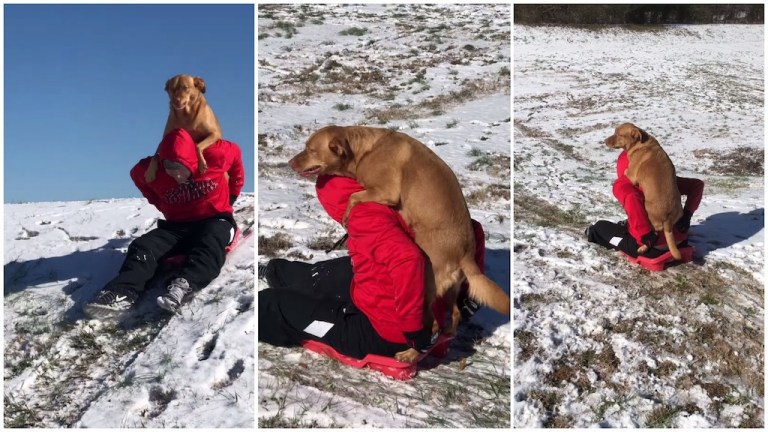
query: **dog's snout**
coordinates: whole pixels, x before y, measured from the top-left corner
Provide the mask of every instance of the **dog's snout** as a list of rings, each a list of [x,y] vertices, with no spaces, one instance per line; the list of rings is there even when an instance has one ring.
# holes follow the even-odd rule
[[[301,155],[296,155],[289,160],[288,163],[289,166],[293,171],[298,172],[300,171],[299,164],[297,160],[297,158]]]

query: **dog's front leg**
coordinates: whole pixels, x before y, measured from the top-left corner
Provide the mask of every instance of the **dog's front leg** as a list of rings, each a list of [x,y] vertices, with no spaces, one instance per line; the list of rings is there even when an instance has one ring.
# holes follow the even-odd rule
[[[342,219],[342,223],[346,228],[348,218],[352,208],[357,204],[365,202],[375,202],[393,207],[398,204],[399,200],[392,198],[386,194],[380,192],[376,189],[368,189],[351,194],[349,199],[347,208]]]

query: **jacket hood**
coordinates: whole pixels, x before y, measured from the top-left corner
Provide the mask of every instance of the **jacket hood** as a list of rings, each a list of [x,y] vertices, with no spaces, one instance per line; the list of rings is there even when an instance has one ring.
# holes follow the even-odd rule
[[[322,175],[318,177],[316,184],[316,193],[321,204],[330,217],[340,223],[347,208],[348,202],[350,195],[356,192],[364,190],[363,186],[353,179],[348,177],[338,176]]]
[[[183,129],[175,129],[167,134],[160,143],[158,154],[160,159],[161,165],[163,160],[169,160],[181,163],[190,170],[193,176],[197,171],[198,162],[196,149],[194,141],[189,133]],[[159,168],[162,169],[162,164]]]

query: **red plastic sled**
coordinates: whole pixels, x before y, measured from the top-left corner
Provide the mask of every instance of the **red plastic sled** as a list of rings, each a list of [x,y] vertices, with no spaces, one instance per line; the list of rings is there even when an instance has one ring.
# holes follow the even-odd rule
[[[686,263],[692,261],[694,256],[695,248],[689,245],[679,249],[682,256],[682,260],[678,261],[674,259],[669,251],[655,258],[650,258],[642,256],[635,258],[628,255],[623,252],[620,252],[631,262],[636,263],[652,271],[661,271],[668,267],[671,264],[679,262],[680,263]]]
[[[417,372],[417,363],[428,355],[439,357],[443,357],[447,354],[449,342],[451,338],[440,334],[438,341],[432,349],[428,353],[422,354],[417,362],[411,363],[400,362],[391,357],[369,354],[364,359],[358,359],[341,354],[331,347],[321,342],[312,340],[306,340],[302,344],[306,349],[335,359],[347,365],[357,368],[362,368],[367,367],[373,370],[379,371],[385,375],[398,380],[408,380],[414,377]]]

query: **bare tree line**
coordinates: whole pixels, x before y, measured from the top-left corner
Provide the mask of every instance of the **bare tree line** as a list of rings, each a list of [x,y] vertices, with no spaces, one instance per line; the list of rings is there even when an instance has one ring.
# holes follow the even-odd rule
[[[595,24],[631,24],[635,25],[686,24],[713,24],[717,23],[736,24],[763,24],[764,4],[645,4],[601,5],[569,4],[516,4],[514,8],[514,24],[548,24],[584,25]]]

